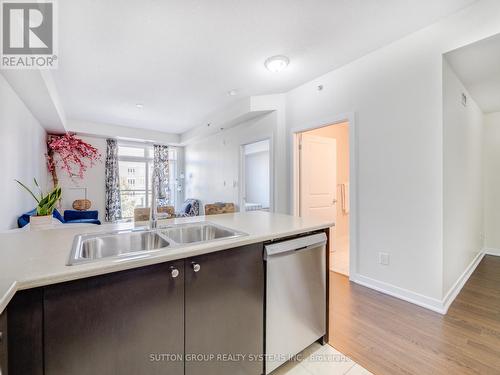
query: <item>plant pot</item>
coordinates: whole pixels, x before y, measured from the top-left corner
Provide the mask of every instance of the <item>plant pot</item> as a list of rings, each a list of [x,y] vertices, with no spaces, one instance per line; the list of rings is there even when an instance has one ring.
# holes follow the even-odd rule
[[[45,216],[31,216],[30,219],[30,229],[34,230],[47,229],[53,227],[53,219],[52,215],[47,215]]]

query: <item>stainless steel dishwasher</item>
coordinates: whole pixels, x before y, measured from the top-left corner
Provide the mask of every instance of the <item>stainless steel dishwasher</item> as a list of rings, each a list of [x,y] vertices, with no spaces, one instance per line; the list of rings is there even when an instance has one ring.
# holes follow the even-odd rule
[[[272,244],[265,246],[266,280],[266,374],[270,373],[285,362],[322,337],[326,334],[326,248],[327,238],[325,233],[320,233]]]

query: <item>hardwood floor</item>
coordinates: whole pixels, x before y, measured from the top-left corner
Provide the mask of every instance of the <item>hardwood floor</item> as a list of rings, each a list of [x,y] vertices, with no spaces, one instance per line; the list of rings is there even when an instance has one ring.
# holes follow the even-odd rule
[[[331,345],[376,375],[397,374],[454,374],[500,374],[500,257],[486,256],[482,261],[450,308],[448,314],[444,316],[350,282],[347,277],[331,272],[330,304]]]

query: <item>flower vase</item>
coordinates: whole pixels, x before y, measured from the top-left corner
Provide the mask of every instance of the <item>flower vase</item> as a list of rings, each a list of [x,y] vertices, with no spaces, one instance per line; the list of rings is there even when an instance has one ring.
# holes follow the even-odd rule
[[[52,215],[48,215],[44,216],[31,216],[30,219],[30,229],[33,230],[37,230],[48,229],[53,227],[53,219]]]

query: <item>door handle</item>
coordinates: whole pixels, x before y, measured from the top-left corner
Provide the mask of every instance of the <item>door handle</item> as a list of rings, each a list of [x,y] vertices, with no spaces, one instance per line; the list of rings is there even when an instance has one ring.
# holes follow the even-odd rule
[[[178,269],[172,266],[171,268],[170,266],[170,273],[172,278],[176,278],[178,277],[180,273]]]
[[[196,263],[197,262],[192,262],[191,264],[192,268],[195,273],[199,272],[201,269],[201,268],[200,264]]]

